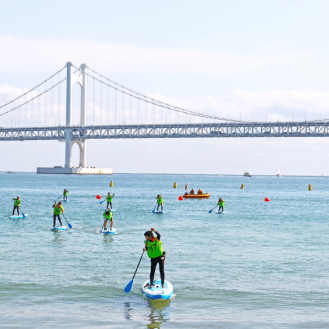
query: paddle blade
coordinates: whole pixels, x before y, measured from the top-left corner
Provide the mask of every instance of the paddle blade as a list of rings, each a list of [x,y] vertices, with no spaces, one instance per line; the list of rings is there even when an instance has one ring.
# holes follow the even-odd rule
[[[131,280],[126,287],[125,286],[124,292],[129,293],[131,291],[133,283],[133,280]]]
[[[212,213],[213,210],[210,210],[209,213]]]
[[[69,224],[68,222],[68,226],[71,230],[72,226],[70,223]]]

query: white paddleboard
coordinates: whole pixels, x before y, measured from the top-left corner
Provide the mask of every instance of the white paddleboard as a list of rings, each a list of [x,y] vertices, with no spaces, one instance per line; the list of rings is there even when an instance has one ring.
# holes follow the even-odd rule
[[[116,234],[117,232],[116,228],[112,227],[112,230],[108,229],[104,229],[104,227],[100,232],[100,233],[105,234]]]
[[[162,211],[163,212],[159,211],[156,211],[152,213],[159,214],[164,214],[166,212]]]
[[[113,209],[112,208],[111,212],[115,212],[117,210]],[[105,211],[109,210],[107,209],[103,210]]]
[[[60,200],[63,202],[69,202],[68,198],[67,200],[65,199]]]
[[[59,227],[55,227],[50,230],[52,231],[62,231],[66,229],[66,227],[65,226],[61,226]]]
[[[162,280],[156,280],[154,281],[154,285],[152,285],[151,290],[149,287],[145,287],[146,284],[150,282],[149,280],[145,282],[144,283],[141,288],[142,292],[147,298],[152,299],[169,299],[172,297],[174,290],[173,286],[169,281],[165,280],[164,284],[165,288],[162,288],[161,281]]]
[[[22,215],[12,215],[8,217],[11,218],[15,218],[13,219],[17,218],[21,218],[28,217],[28,214],[24,214],[24,216]]]
[[[217,211],[215,213],[220,214],[224,214],[226,213],[221,211]]]

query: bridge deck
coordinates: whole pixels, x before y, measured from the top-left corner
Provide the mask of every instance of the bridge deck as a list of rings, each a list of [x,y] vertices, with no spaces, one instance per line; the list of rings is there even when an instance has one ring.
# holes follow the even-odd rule
[[[266,123],[262,122],[246,123],[223,123],[189,124],[141,125],[119,125],[89,126],[81,127],[77,126],[57,127],[14,128],[0,128],[0,141],[50,140],[66,140],[66,134],[70,134],[72,140],[79,139],[114,139],[137,138],[182,138],[241,137],[329,137],[329,121],[309,122],[272,122]]]

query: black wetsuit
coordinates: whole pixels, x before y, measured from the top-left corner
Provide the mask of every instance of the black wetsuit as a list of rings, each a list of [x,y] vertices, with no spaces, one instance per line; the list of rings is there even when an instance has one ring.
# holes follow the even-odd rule
[[[154,276],[157,264],[159,263],[159,267],[161,282],[163,286],[165,279],[164,266],[165,256],[165,252],[162,253],[164,254],[160,256],[155,258],[150,258],[151,264],[150,278],[150,282],[152,285],[154,278]],[[157,232],[156,231],[157,238],[160,242],[161,235]],[[147,245],[146,248],[147,250]]]
[[[17,209],[18,217],[19,215],[19,206],[14,205],[13,211],[12,215],[14,215],[15,210]]]
[[[57,217],[61,227],[62,225],[62,224],[61,220],[60,215],[53,214],[53,221],[54,219],[53,224],[54,228],[56,225],[55,226],[56,222],[56,217]]]
[[[57,226],[56,225],[56,217],[57,217],[61,227],[62,225],[62,224],[61,220],[60,215],[53,214],[53,227]],[[55,205],[55,203],[53,206],[54,209]]]

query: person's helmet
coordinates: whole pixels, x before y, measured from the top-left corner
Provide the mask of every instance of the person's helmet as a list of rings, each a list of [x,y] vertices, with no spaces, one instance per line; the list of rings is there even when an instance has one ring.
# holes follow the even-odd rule
[[[18,198],[20,198],[19,194],[17,197]]]

